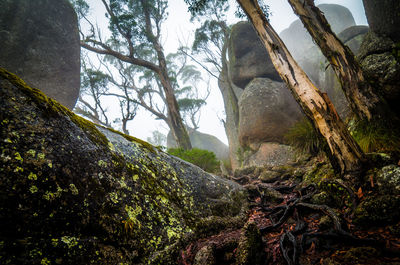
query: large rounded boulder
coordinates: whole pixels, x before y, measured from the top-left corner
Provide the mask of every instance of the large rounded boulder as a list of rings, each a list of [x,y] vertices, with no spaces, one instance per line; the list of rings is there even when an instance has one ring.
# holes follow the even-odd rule
[[[303,116],[298,105],[284,83],[265,78],[255,78],[247,85],[239,100],[239,140],[242,146],[247,146],[252,143],[271,142],[283,143],[284,135],[293,124]]]
[[[0,221],[1,225],[0,264],[177,264],[179,244],[190,237],[240,224],[246,209],[246,194],[240,185],[223,178],[206,173],[199,168],[167,154],[140,140],[94,124],[74,114],[66,108],[37,90],[28,86],[16,76],[0,68],[0,151]]]
[[[70,109],[74,107],[79,95],[80,83],[80,47],[77,16],[68,0],[1,0],[0,5],[0,66],[21,76],[29,85],[39,88],[47,95],[55,99]]]
[[[229,41],[229,51],[230,73],[234,84],[243,89],[244,89],[249,82],[254,78],[259,77],[264,77],[279,81],[281,80],[278,73],[277,73],[265,48],[259,39],[251,23],[247,22],[239,22],[232,27],[230,40]]]

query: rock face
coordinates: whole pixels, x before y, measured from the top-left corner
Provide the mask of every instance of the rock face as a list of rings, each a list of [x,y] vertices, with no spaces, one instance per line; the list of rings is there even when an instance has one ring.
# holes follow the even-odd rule
[[[309,55],[304,52],[314,45],[312,40],[306,29],[303,26],[302,22],[298,19],[291,24],[288,29],[283,30],[280,34],[280,36],[296,60]],[[340,5],[332,4],[322,4],[317,6],[324,14],[330,25],[332,29],[335,33],[339,33],[347,28],[355,25],[355,21],[351,13],[347,8]]]
[[[229,52],[230,70],[233,83],[243,89],[254,77],[266,77],[275,80],[281,80],[273,65],[269,56],[266,50],[259,39],[251,23],[247,22],[239,22],[232,27],[230,40],[229,41]]]
[[[189,136],[193,147],[210,151],[214,153],[218,159],[223,160],[229,160],[229,148],[215,136],[199,132],[195,130],[189,129]],[[168,133],[167,140],[167,148],[176,148],[177,145],[171,134],[172,133]]]
[[[384,0],[380,1],[374,0],[363,0],[367,18],[371,30],[366,36],[360,49],[359,59],[362,67],[369,81],[376,84],[380,91],[378,91],[386,100],[389,104],[393,112],[400,118],[400,107],[398,103],[400,99],[400,14],[400,2],[396,0]]]
[[[246,166],[272,166],[270,167],[285,165],[295,162],[296,158],[294,153],[291,147],[287,145],[281,144],[274,142],[266,142],[259,144],[254,144],[250,145],[250,150],[244,153],[244,158],[243,165]]]
[[[388,102],[394,112],[400,115],[400,107],[398,103],[400,99],[400,47],[390,38],[379,35],[372,31],[370,31],[365,37],[359,52],[358,58],[361,64],[362,69],[369,80],[376,84],[380,91],[378,91]]]
[[[287,131],[296,121],[302,117],[300,109],[290,92],[282,82],[278,82],[265,78],[255,78],[247,85],[239,100],[239,139],[242,146],[245,146],[255,142],[278,142],[283,143],[283,136]]]
[[[29,85],[40,88],[45,94],[57,100],[72,110],[79,95],[80,81],[80,49],[77,16],[68,0],[60,0],[56,1],[50,0],[2,0],[0,4],[0,66],[19,75],[26,80]]]
[[[21,79],[0,68],[0,151],[0,215],[2,242],[0,250],[0,264],[175,264],[177,255],[175,247],[184,236],[211,227],[213,218],[239,221],[246,204],[245,193],[238,184],[206,173],[193,165],[171,157],[141,140],[99,127],[77,116],[55,101],[48,98],[38,90],[28,87]]]
[[[371,30],[377,33],[377,34],[386,36],[397,42],[400,41],[400,2],[397,0],[363,0],[365,10],[366,14]]]

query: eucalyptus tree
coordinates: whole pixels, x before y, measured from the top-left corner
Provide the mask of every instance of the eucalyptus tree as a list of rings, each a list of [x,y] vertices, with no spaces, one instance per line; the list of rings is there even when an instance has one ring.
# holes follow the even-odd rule
[[[306,115],[310,120],[317,131],[327,142],[329,149],[327,153],[334,168],[343,175],[355,181],[353,177],[362,170],[366,159],[364,154],[347,129],[344,123],[337,114],[336,110],[327,95],[321,92],[311,81],[305,73],[293,58],[283,42],[272,27],[257,0],[236,0],[241,7],[254,27],[260,39],[267,50],[274,65],[277,71]],[[191,12],[195,12],[203,9],[209,0],[186,0],[190,5]]]
[[[174,137],[179,146],[185,149],[191,149],[191,145],[189,137],[180,114],[177,100],[175,96],[175,91],[168,67],[162,43],[162,25],[165,21],[168,15],[167,10],[168,2],[164,0],[139,0],[135,1],[127,0],[100,0],[105,8],[109,24],[109,28],[111,35],[108,39],[104,39],[87,16],[88,8],[88,4],[83,0],[75,0],[75,6],[77,6],[77,12],[81,11],[80,17],[88,22],[90,29],[87,35],[82,34],[81,42],[81,46],[88,50],[99,54],[112,56],[123,62],[137,66],[154,74],[162,87],[165,98],[167,114],[166,118],[169,126]],[[120,48],[119,50],[113,49],[112,45],[117,43]]]
[[[229,63],[228,52],[229,41],[231,30],[228,24],[226,14],[230,6],[227,1],[211,0],[206,3],[206,7],[200,10],[196,14],[192,16],[192,21],[196,20],[202,23],[196,30],[192,47],[192,52],[189,56],[204,68],[212,77],[216,78],[224,100],[224,107],[226,116],[223,122],[229,143],[231,164],[235,167],[240,167],[240,162],[236,155],[241,146],[238,143],[239,112],[238,99],[234,91],[234,86],[228,68]]]
[[[131,106],[139,106],[150,113],[158,119],[163,121],[169,126],[168,114],[166,108],[167,104],[164,89],[157,75],[152,71],[140,68],[138,66],[121,61],[112,56],[107,55],[101,63],[109,78],[110,83],[119,89],[113,91],[109,91],[103,94],[105,96],[116,97],[124,102],[131,103]],[[178,53],[169,54],[166,58],[170,79],[174,89],[174,93],[185,125],[197,130],[200,116],[200,108],[206,104],[206,100],[209,94],[209,87],[201,94],[198,84],[204,83],[200,72],[192,65],[188,63],[188,57],[179,51]],[[119,49],[115,46],[114,49]]]

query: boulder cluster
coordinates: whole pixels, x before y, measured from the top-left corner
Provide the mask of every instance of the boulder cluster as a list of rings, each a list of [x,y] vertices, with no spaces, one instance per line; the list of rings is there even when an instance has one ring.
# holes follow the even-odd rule
[[[232,97],[229,98],[226,83],[220,82],[220,90],[224,96],[227,118],[226,129],[230,145],[236,148],[230,148],[230,157],[233,165],[238,167],[253,165],[282,165],[294,159],[293,153],[285,143],[284,136],[292,126],[304,116],[297,104],[276,71],[266,50],[249,22],[240,22],[232,27],[231,36],[229,42],[229,74],[230,82],[237,100],[238,112],[237,123],[232,122],[234,113],[231,109]],[[374,26],[357,25],[350,11],[345,7],[334,4],[322,4],[318,6],[327,19],[332,29],[343,43],[348,46],[357,57],[368,78],[380,87],[379,94],[383,96],[395,110],[399,107],[394,102],[398,101],[400,92],[399,85],[400,78],[399,49],[396,39],[391,37],[398,29],[393,25],[398,25],[398,18],[395,17],[385,25],[378,21],[379,14],[375,14],[379,8],[374,8],[374,1],[365,1],[369,23]],[[298,19],[279,34],[296,60],[318,88],[329,96],[342,119],[349,117],[351,111],[332,68],[303,26],[302,22]],[[395,11],[388,10],[389,17]]]

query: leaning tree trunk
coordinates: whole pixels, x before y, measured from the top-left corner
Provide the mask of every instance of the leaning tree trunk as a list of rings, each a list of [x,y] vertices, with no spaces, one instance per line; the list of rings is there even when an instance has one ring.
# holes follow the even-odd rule
[[[172,87],[170,79],[168,75],[168,70],[166,64],[166,60],[163,52],[161,47],[156,42],[155,46],[158,56],[160,70],[158,73],[165,94],[166,104],[168,112],[168,123],[175,140],[178,146],[183,148],[184,150],[188,150],[192,149],[192,147],[189,136],[185,127],[181,116],[179,110],[179,106],[176,99],[173,86]]]
[[[184,125],[179,111],[179,107],[172,87],[166,79],[160,81],[163,83],[164,90],[167,103],[168,115],[168,123],[177,145],[185,150],[190,150],[192,147],[189,136],[186,129]]]
[[[330,63],[341,84],[343,91],[352,110],[359,118],[368,120],[384,118],[389,113],[384,102],[374,91],[370,84],[366,81],[362,70],[351,50],[341,42],[331,28],[323,13],[315,5],[313,0],[288,0],[294,11],[297,14],[312,37]]]
[[[304,112],[311,121],[313,125],[326,141],[330,149],[330,153],[329,157],[334,168],[340,172],[343,176],[350,176],[361,171],[365,158],[363,153],[358,145],[350,135],[345,125],[338,115],[333,105],[330,101],[326,94],[320,92],[293,58],[278,35],[270,25],[256,0],[237,0],[247,15],[268,52],[275,67],[280,76],[285,82]]]

